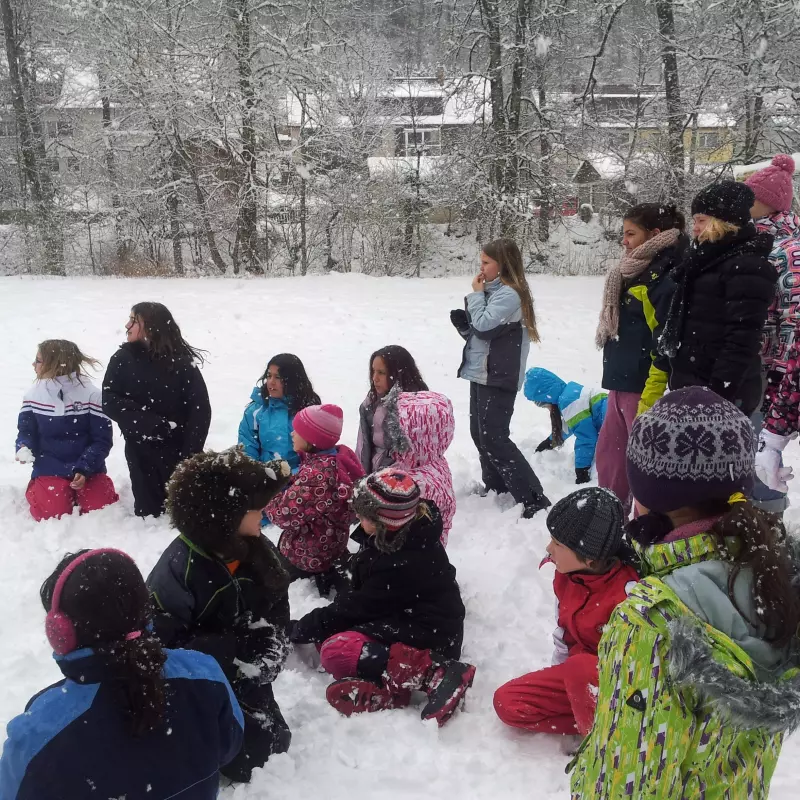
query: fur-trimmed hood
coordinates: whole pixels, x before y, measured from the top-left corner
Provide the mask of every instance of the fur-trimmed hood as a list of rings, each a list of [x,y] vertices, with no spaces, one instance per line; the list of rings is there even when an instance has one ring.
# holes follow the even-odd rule
[[[711,704],[720,715],[734,727],[745,730],[762,728],[772,733],[793,733],[800,725],[800,670],[793,669],[774,682],[759,681],[737,675],[727,666],[715,658],[709,638],[695,619],[680,615],[669,624],[670,642],[667,659],[668,672],[676,685],[694,690],[703,702]]]
[[[421,466],[443,458],[454,437],[455,420],[451,401],[444,395],[432,391],[410,392],[400,392],[396,385],[382,401],[386,411],[385,424],[387,452],[393,456],[395,463],[411,468]]]

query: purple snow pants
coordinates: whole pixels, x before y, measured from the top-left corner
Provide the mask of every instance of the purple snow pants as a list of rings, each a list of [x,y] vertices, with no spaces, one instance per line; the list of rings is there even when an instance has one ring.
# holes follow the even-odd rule
[[[606,415],[598,439],[595,455],[599,486],[613,491],[622,502],[626,515],[630,514],[632,503],[626,468],[626,452],[629,435],[637,413],[638,404],[641,397],[640,393],[612,391],[608,395]]]

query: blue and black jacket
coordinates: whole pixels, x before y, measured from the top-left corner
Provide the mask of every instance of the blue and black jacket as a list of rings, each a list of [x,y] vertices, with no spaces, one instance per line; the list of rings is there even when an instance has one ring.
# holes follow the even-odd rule
[[[56,659],[65,679],[33,696],[24,713],[10,721],[0,764],[0,799],[5,800],[81,800],[177,798],[181,800],[212,800],[218,796],[219,769],[237,755],[243,742],[243,714],[221,669],[212,657],[195,651],[167,649],[164,670],[168,693],[165,723],[157,730],[138,736],[132,735],[124,695],[114,680],[113,667],[99,653],[87,648]]]
[[[466,327],[457,327],[458,332],[466,341],[458,376],[471,382],[515,392],[521,388],[530,346],[530,337],[523,321],[521,300],[517,292],[498,278],[485,284],[484,291],[474,292],[465,297]]]

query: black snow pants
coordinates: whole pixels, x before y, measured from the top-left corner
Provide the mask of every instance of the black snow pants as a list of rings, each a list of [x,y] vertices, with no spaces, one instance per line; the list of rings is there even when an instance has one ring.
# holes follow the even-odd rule
[[[510,493],[517,503],[532,504],[543,495],[543,488],[529,463],[510,438],[510,424],[517,392],[470,382],[470,427],[471,435],[479,453],[483,481],[487,489],[499,493]]]

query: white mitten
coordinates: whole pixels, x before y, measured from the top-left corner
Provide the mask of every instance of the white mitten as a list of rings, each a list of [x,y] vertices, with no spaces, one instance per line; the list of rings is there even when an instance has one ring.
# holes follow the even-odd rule
[[[782,452],[788,443],[791,437],[774,434],[768,431],[762,431],[759,438],[759,444],[755,462],[756,475],[761,482],[771,489],[785,494],[788,490],[787,482],[794,477],[792,468],[782,465]]]
[[[28,447],[24,446],[17,450],[15,458],[19,462],[25,464],[31,464],[35,462],[35,457],[31,450]]]

